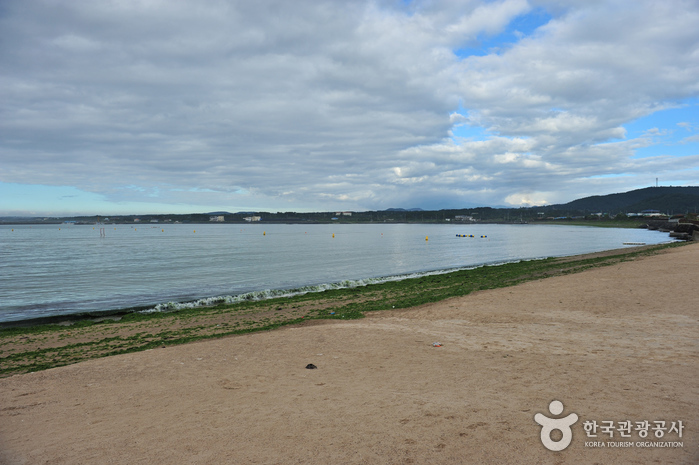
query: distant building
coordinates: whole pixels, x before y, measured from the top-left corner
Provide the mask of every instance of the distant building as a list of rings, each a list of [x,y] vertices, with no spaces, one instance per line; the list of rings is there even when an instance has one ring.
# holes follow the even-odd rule
[[[244,220],[248,222],[257,222],[261,221],[261,217],[259,216],[253,216],[249,217],[245,217]]]
[[[210,216],[209,222],[224,222],[224,216],[222,215],[218,215],[220,216]]]
[[[342,216],[352,216],[352,212],[336,212],[336,215],[337,217]]]
[[[680,215],[682,214],[678,215],[674,215],[668,219],[668,222],[671,223],[675,223],[679,224],[680,220],[684,219],[684,215]]]

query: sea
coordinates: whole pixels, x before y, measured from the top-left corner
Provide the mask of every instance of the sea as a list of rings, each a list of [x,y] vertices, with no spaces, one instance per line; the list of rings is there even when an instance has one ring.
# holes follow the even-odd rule
[[[626,229],[555,225],[437,224],[195,224],[150,223],[146,224],[46,225],[0,225],[0,323],[79,314],[121,311],[168,311],[223,302],[254,300],[368,284],[523,260],[573,255],[622,248],[625,242],[656,244],[672,241],[666,233],[641,229]]]

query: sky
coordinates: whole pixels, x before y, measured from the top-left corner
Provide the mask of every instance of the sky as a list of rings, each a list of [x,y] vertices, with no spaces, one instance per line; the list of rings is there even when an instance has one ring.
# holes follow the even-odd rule
[[[491,0],[341,0],[252,1],[238,0],[3,0],[0,4],[0,215],[40,216],[259,211],[361,211],[400,208],[444,209],[486,206],[513,207],[565,203],[586,196],[608,194],[656,185],[699,185],[699,3],[695,0]]]

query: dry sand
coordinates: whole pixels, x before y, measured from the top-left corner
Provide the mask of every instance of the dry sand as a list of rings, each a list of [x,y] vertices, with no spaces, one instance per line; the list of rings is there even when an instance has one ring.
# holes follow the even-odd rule
[[[365,464],[558,463],[699,463],[698,245],[691,245],[620,264],[478,293],[412,309],[374,313],[362,320],[318,322],[284,329],[106,358],[0,380],[0,462],[10,464]],[[581,423],[588,420],[609,421],[683,421],[683,434],[667,432],[662,439],[642,438],[633,430],[629,439],[598,433],[598,439],[587,439]],[[564,403],[564,414],[577,413],[571,446],[557,453],[545,449],[540,440],[541,427],[533,421],[536,412],[551,416],[547,407],[554,398]],[[642,448],[635,445],[639,441],[683,442],[683,448]],[[589,442],[632,441],[631,448],[585,447]],[[319,369],[304,369],[311,362]]]

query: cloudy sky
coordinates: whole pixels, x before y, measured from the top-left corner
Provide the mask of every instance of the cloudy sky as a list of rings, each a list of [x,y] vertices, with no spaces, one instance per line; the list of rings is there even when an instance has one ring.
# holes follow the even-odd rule
[[[548,204],[656,185],[698,185],[699,177],[699,4],[694,0],[491,0],[339,0],[249,0],[3,0],[0,4],[0,215],[159,213],[266,210],[283,211],[373,210],[394,207],[430,209]]]

